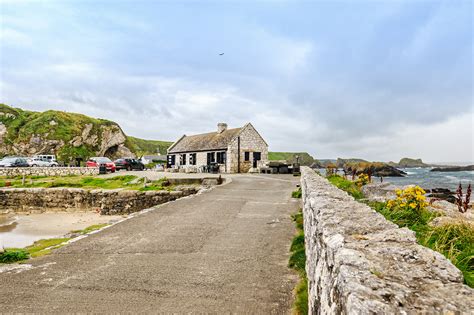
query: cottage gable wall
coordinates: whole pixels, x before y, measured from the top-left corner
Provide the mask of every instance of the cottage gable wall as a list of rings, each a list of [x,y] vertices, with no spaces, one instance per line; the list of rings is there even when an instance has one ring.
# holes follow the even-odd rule
[[[251,124],[247,124],[244,128],[240,133],[240,172],[243,173],[248,172],[252,167],[254,155],[254,152],[261,152],[261,160],[266,161],[268,160],[268,146],[265,141]],[[229,172],[234,173],[238,172],[238,160],[239,162],[238,153],[238,136],[231,141],[228,147],[228,160],[227,160]],[[249,161],[245,161],[245,152],[249,152]]]

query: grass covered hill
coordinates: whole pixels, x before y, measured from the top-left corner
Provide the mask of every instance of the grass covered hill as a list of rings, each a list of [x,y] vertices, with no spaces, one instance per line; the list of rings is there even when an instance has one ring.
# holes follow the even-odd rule
[[[158,153],[162,155],[166,155],[168,149],[174,142],[154,140],[148,140],[137,138],[131,136],[127,136],[127,141],[126,143],[128,148],[137,155],[152,155]]]
[[[143,154],[154,154],[166,151],[167,142],[146,140],[126,136],[119,125],[112,121],[94,118],[81,114],[50,110],[43,112],[29,111],[11,107],[0,103],[0,157],[7,155],[19,155],[28,156],[36,154],[55,154],[59,160],[68,163],[77,158],[87,159],[92,156],[107,156],[111,158]]]
[[[316,161],[309,153],[305,152],[269,152],[269,160],[271,161],[275,161],[284,160],[288,163],[292,163],[296,162],[296,156],[300,156],[300,160],[299,160],[301,165],[310,166]]]

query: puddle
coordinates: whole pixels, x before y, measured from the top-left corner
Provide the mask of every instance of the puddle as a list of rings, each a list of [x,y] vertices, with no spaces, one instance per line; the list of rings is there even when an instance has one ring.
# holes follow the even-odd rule
[[[95,224],[109,223],[123,217],[119,216],[102,216],[96,213],[54,213],[26,214],[4,215],[0,215],[0,247],[8,248],[9,247],[24,247],[33,244],[36,240],[61,237],[73,230],[79,230]]]

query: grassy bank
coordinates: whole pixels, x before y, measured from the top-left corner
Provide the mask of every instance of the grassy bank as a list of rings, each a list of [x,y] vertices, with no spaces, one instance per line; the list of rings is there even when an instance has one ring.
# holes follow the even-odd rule
[[[118,176],[106,178],[102,177],[80,176],[71,175],[69,176],[53,176],[49,177],[43,176],[26,176],[23,184],[22,176],[10,177],[0,177],[0,187],[5,187],[9,183],[10,187],[19,188],[42,188],[67,187],[89,189],[122,189],[146,191],[153,190],[162,190],[164,189],[171,190],[172,186],[166,186],[166,179],[162,179],[155,181],[150,181],[145,186],[143,178],[138,179],[137,176],[129,175]]]
[[[292,218],[296,226],[297,232],[292,241],[290,248],[291,255],[290,256],[288,266],[298,272],[300,277],[300,280],[295,289],[295,299],[293,307],[295,314],[308,314],[308,293],[307,278],[305,268],[306,261],[303,216],[301,208],[298,213],[294,214]],[[297,190],[292,192],[292,198],[301,198],[302,194],[301,187]]]
[[[292,218],[295,223],[297,229],[297,233],[292,242],[290,249],[291,254],[289,260],[289,267],[297,271],[300,276],[300,280],[295,289],[294,313],[299,314],[308,314],[308,295],[307,278],[305,268],[306,261],[305,246],[304,234],[303,219],[303,215],[300,208],[300,211],[292,216]]]
[[[415,232],[419,244],[425,246],[441,253],[455,265],[463,274],[465,283],[469,286],[474,288],[474,227],[466,222],[449,223],[439,226],[431,226],[430,223],[434,218],[440,216],[440,214],[426,209],[423,202],[416,205],[410,201],[410,203],[398,205],[390,202],[365,202],[370,206],[389,220],[401,227],[407,227]],[[359,187],[352,182],[339,176],[331,176],[327,179],[337,187],[347,192],[357,200],[363,199],[364,197]],[[423,200],[420,193],[418,193],[419,200]],[[414,197],[418,196],[415,192]]]
[[[9,263],[20,262],[32,258],[39,257],[50,254],[54,250],[64,246],[66,242],[73,238],[67,237],[62,238],[58,238],[46,239],[39,240],[35,242],[31,245],[24,248],[6,248],[3,253],[0,253],[0,263]],[[98,225],[93,225],[81,230],[72,231],[72,233],[79,235],[84,235],[103,228],[110,224],[96,224]]]

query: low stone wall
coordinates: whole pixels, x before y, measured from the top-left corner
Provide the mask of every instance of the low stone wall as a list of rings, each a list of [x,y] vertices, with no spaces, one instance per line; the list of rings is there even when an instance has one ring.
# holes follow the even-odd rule
[[[100,213],[105,215],[120,214],[127,214],[131,213],[183,197],[197,193],[198,189],[190,187],[179,191],[150,191],[144,192],[129,190],[89,190],[74,188],[12,188],[0,189],[0,210],[10,210],[16,212],[28,212],[32,211],[36,212],[53,211],[100,211]]]
[[[9,168],[0,168],[0,176],[20,176],[24,175],[43,176],[56,176],[79,175],[99,175],[99,169],[92,167],[37,167],[17,168],[13,167],[13,168],[7,167]]]
[[[369,207],[356,201],[345,192],[335,187],[308,167],[303,167],[301,182],[302,190],[306,254],[307,256],[306,267],[309,291],[309,314],[408,314],[421,313],[432,314],[456,312],[469,313],[474,310],[474,290],[464,285],[461,272],[441,254],[417,244],[414,233],[406,228],[399,228]]]

